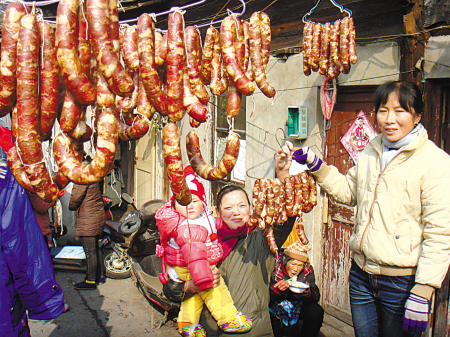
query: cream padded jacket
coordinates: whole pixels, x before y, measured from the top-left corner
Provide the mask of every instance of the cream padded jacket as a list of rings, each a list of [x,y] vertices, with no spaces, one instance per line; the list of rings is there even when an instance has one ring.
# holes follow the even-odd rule
[[[382,134],[375,137],[361,154],[356,165],[344,176],[333,166],[324,165],[314,174],[320,186],[330,195],[339,202],[350,205],[357,205],[356,224],[350,239],[350,246],[355,262],[365,271],[371,274],[376,274],[398,276],[415,274],[416,285],[410,292],[429,299],[434,289],[440,287],[449,267],[450,249],[450,157],[429,140],[425,130],[389,162],[381,172]]]

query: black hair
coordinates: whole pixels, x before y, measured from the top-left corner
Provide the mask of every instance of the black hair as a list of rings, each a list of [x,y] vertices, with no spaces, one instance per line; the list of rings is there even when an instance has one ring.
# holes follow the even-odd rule
[[[250,202],[247,192],[241,187],[236,185],[227,185],[225,186],[219,190],[218,195],[217,193],[216,204],[217,208],[220,209],[220,207],[222,200],[225,195],[235,191],[242,191],[245,195],[247,199],[249,206],[251,205]]]
[[[386,104],[390,94],[392,93],[396,93],[401,107],[406,110],[417,115],[421,115],[423,111],[423,105],[422,94],[418,86],[411,82],[403,80],[398,81],[390,81],[383,84],[379,86],[376,90],[374,95],[375,99],[375,111],[378,112],[380,106]]]

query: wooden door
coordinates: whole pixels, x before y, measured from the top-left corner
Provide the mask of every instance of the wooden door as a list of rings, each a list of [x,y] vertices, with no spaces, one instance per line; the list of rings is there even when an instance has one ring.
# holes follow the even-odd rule
[[[328,215],[323,232],[323,256],[322,285],[321,283],[323,305],[326,312],[335,317],[347,323],[352,325],[348,287],[348,281],[350,266],[350,258],[349,239],[352,232],[355,219],[354,215],[355,211],[354,207],[350,207],[336,202],[331,199],[325,200],[325,206],[328,202]],[[324,159],[328,164],[336,166],[342,174],[346,174],[354,164],[350,156],[340,141],[357,115],[362,110],[367,113],[368,119],[373,123],[375,116],[375,112],[369,113],[374,109],[373,93],[376,86],[357,86],[353,87],[338,87],[337,100],[331,119],[327,124],[324,152]]]
[[[427,130],[430,141],[431,140],[448,154],[450,154],[450,79],[441,79],[437,80],[427,80],[425,85],[424,106],[424,114],[421,122]],[[426,332],[426,336],[435,336],[437,337],[450,335],[450,311],[449,300],[450,278],[450,272],[448,272],[442,283],[441,288],[436,290],[435,295],[435,300],[430,319],[428,328]]]

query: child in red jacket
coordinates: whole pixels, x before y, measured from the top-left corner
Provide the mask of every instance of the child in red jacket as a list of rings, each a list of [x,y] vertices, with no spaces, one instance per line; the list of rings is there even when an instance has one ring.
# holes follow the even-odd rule
[[[235,307],[224,280],[220,277],[220,282],[217,287],[213,287],[214,276],[212,270],[222,258],[223,253],[222,248],[218,240],[216,224],[211,210],[206,204],[206,198],[204,188],[200,180],[195,174],[191,166],[187,166],[184,171],[187,183],[192,194],[192,202],[187,206],[182,206],[173,198],[157,211],[155,218],[160,232],[162,248],[158,246],[158,256],[162,258],[162,264],[163,272],[160,276],[161,282],[166,284],[169,278],[177,282],[193,280],[195,285],[199,287],[200,291],[185,299],[181,304],[178,320],[179,333],[183,336],[207,336],[202,326],[198,324],[203,305],[206,304],[212,315],[216,320],[219,327],[226,332],[245,332],[251,329],[252,323],[251,319],[239,313]],[[166,263],[169,269],[166,274]]]

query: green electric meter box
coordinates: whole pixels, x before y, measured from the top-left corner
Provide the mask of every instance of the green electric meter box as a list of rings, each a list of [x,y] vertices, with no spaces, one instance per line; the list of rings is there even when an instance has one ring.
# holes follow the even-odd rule
[[[288,106],[288,112],[287,127],[288,137],[292,138],[303,139],[307,138],[307,107],[302,107]]]

